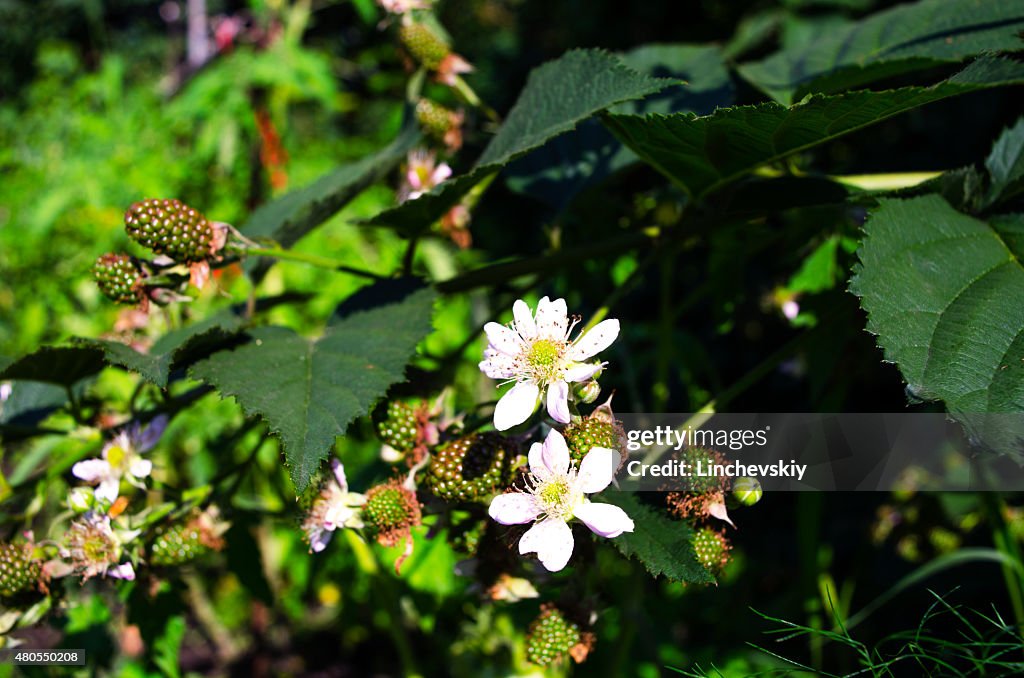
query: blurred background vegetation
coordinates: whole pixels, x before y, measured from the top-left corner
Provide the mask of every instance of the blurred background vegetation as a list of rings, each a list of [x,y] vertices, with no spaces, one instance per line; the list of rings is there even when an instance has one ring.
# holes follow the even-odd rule
[[[373,0],[207,0],[221,52],[195,73],[186,73],[184,2],[140,0],[0,0],[0,354],[15,356],[72,335],[98,336],[111,332],[119,312],[98,293],[88,272],[98,253],[130,248],[121,224],[125,206],[144,197],[177,197],[217,220],[240,224],[256,205],[386,144],[399,130],[407,73]],[[502,675],[534,671],[522,659],[523,631],[537,611],[532,603],[481,609],[453,569],[457,558],[441,538],[422,544],[398,580],[376,548],[347,537],[318,559],[306,555],[276,445],[271,441],[258,452],[262,474],[249,474],[236,498],[266,520],[237,516],[222,558],[163,585],[153,603],[128,586],[119,602],[102,583],[78,592],[83,602],[28,633],[29,646],[86,647],[95,668],[126,676],[214,673],[241,675]],[[813,668],[839,673],[857,668],[859,646],[820,634],[776,642],[764,633],[780,625],[752,611],[828,632],[925,565],[937,571],[924,585],[909,587],[849,632],[869,648],[902,646],[889,637],[928,620],[927,637],[958,637],[965,620],[949,610],[963,605],[989,617],[971,627],[986,636],[1013,615],[997,565],[971,557],[1001,534],[1021,541],[1021,515],[1001,502],[985,505],[975,495],[923,496],[902,494],[770,495],[743,517],[735,556],[719,586],[702,590],[647,579],[639,565],[610,557],[587,576],[601,579],[601,633],[591,660],[573,670],[582,675],[660,675],[672,670],[743,675],[788,664],[749,645],[755,643]],[[692,244],[671,268],[642,270],[636,254],[584,262],[537,291],[568,297],[570,308],[590,312],[628,279],[624,338],[611,359],[621,366],[604,386],[620,391],[618,406],[631,411],[691,411],[724,392],[782,346],[791,347],[763,379],[732,396],[733,411],[900,411],[907,403],[896,367],[882,363],[855,299],[844,290],[862,213],[833,205],[737,223]],[[622,50],[653,42],[718,43],[731,58],[762,56],[781,45],[794,45],[892,3],[869,0],[780,0],[774,1],[442,0],[437,13],[459,51],[478,67],[471,81],[481,97],[500,112],[509,109],[531,68],[575,46]],[[471,264],[597,237],[673,214],[681,198],[650,170],[637,168],[555,204],[496,185],[473,218],[474,251],[461,251],[441,239],[423,244],[419,264],[440,277]],[[886,121],[795,160],[804,168],[851,174],[879,171],[939,171],[977,162],[1021,110],[1010,92],[969,95]],[[202,484],[253,448],[259,433],[229,444],[221,438],[243,420],[235,404],[208,398],[176,421],[168,433],[169,463],[183,486]],[[395,203],[394,190],[375,186],[297,246],[386,274],[400,264],[406,244],[389,231],[352,224]],[[279,305],[270,318],[312,334],[361,280],[299,265],[281,264],[260,285],[261,296],[287,292],[309,295],[308,303]],[[475,365],[481,343],[462,343],[489,315],[486,299],[510,290],[499,288],[446,301],[421,361],[459,349],[466,358],[455,378],[470,394],[480,387]],[[368,425],[347,440],[344,454],[357,486],[383,473]],[[228,270],[219,289],[208,289],[187,311],[195,319],[247,296],[248,282]],[[96,388],[115,406],[128,403],[135,382],[123,374],[105,374]],[[468,164],[488,138],[480,131],[470,136],[460,162]],[[800,294],[801,316],[787,319],[779,304]],[[68,442],[52,441],[39,454],[59,454]],[[755,97],[736,80],[737,104]],[[664,315],[665,289],[678,314]],[[957,652],[939,642],[934,652]]]

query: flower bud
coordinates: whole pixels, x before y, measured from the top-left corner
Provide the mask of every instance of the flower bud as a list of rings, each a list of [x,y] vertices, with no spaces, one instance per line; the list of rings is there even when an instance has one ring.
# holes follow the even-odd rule
[[[584,404],[591,404],[597,400],[601,392],[601,388],[596,379],[592,379],[574,386],[574,393],[578,401]]]
[[[746,506],[752,506],[759,502],[763,493],[761,485],[757,479],[750,477],[742,477],[735,480],[732,487],[732,496],[738,504]]]
[[[72,489],[68,496],[67,504],[70,509],[76,513],[81,514],[94,508],[96,503],[94,492],[92,488],[78,487]]]

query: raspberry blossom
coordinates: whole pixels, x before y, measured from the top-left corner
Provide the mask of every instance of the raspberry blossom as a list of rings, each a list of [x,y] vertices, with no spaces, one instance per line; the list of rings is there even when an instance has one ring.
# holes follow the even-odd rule
[[[554,572],[564,568],[572,554],[574,542],[568,521],[576,517],[598,536],[612,538],[634,530],[634,523],[622,509],[614,505],[591,502],[585,495],[602,491],[610,484],[619,462],[619,454],[609,448],[593,447],[582,460],[578,469],[572,465],[567,444],[559,432],[552,430],[543,443],[533,443],[528,456],[530,470],[525,491],[502,494],[493,499],[489,508],[490,517],[504,525],[534,523],[518,542],[520,554],[536,553],[540,561],[547,570]]]
[[[540,300],[534,316],[525,301],[517,300],[513,307],[514,321],[507,327],[491,321],[484,326],[489,343],[479,367],[487,377],[514,381],[515,385],[499,400],[494,413],[494,425],[499,430],[506,430],[527,420],[537,408],[543,396],[546,401],[547,411],[552,418],[561,423],[570,423],[569,397],[570,393],[569,383],[590,381],[604,366],[603,361],[586,362],[611,345],[619,334],[619,321],[614,319],[604,320],[572,341],[569,337],[580,318],[569,320],[564,299],[551,300],[545,297]]]
[[[349,492],[347,481],[343,465],[336,459],[331,459],[331,465],[333,476],[333,482],[329,481],[313,504],[312,508],[303,525],[312,552],[320,552],[325,549],[336,529],[340,527],[360,529],[364,526],[360,509],[366,502],[365,495]]]
[[[120,483],[122,479],[141,489],[145,487],[144,479],[150,475],[153,465],[151,461],[142,458],[142,454],[154,447],[165,429],[168,419],[162,415],[155,419],[145,428],[141,428],[137,423],[130,428],[120,432],[102,448],[102,458],[87,459],[76,463],[72,468],[72,475],[88,483],[96,485],[95,498],[111,503],[118,497]]]

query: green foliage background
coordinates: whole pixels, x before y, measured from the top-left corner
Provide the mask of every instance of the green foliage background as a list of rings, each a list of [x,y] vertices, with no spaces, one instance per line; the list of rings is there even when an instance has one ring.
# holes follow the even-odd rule
[[[914,220],[975,234],[1012,268],[994,305],[970,307],[1008,320],[1006,353],[979,358],[972,393],[992,388],[991,374],[1019,345],[1019,221],[1022,136],[1018,89],[1021,11],[1012,3],[926,2],[860,21],[895,4],[870,0],[785,0],[756,2],[445,0],[437,11],[459,51],[476,64],[472,85],[507,121],[499,131],[475,119],[452,181],[436,193],[395,208],[396,172],[380,171],[366,191],[348,191],[387,159],[401,157],[406,75],[390,34],[377,28],[383,16],[373,2],[209,2],[211,14],[242,12],[281,20],[286,36],[264,51],[244,43],[206,67],[171,97],[164,86],[184,46],[148,0],[7,2],[0,2],[4,62],[0,67],[0,355],[11,359],[74,336],[98,338],[111,330],[118,311],[97,292],[88,271],[99,252],[132,248],[121,227],[124,207],[143,196],[177,197],[218,219],[264,234],[287,220],[304,235],[294,248],[386,274],[403,266],[409,234],[423,235],[413,267],[446,294],[407,375],[421,393],[452,384],[456,406],[469,408],[495,395],[475,366],[483,346],[476,330],[521,297],[560,296],[588,316],[606,304],[625,327],[605,387],[624,411],[693,411],[708,404],[737,411],[899,411],[907,407],[905,381],[915,398],[941,399],[954,412],[965,395],[943,370],[902,352],[934,334],[872,316],[919,282],[897,235]],[[343,533],[322,557],[310,557],[297,526],[296,492],[322,457],[320,448],[298,452],[306,474],[289,475],[276,439],[266,444],[235,402],[208,395],[174,421],[163,442],[166,494],[210,483],[254,454],[253,467],[232,489],[233,525],[223,555],[164,583],[154,599],[139,587],[65,584],[80,602],[26,633],[29,642],[88,648],[91,671],[132,676],[208,673],[352,675],[509,675],[536,671],[523,660],[524,631],[537,610],[531,601],[498,608],[478,604],[443,530],[428,541],[425,527],[400,579],[390,573],[395,554]],[[997,568],[1013,570],[1022,530],[1019,510],[971,496],[770,496],[743,516],[734,559],[715,588],[648,578],[643,564],[598,548],[596,568],[575,573],[577,584],[601,589],[599,640],[589,661],[570,670],[586,675],[659,675],[673,669],[737,676],[793,666],[754,647],[778,618],[805,624],[809,632],[784,647],[809,672],[847,672],[866,665],[859,647],[825,636],[895,589],[903,602],[850,631],[869,646],[887,647],[891,633],[914,627],[936,599],[911,581],[926,566],[930,587],[946,599],[1011,619],[1016,610]],[[257,283],[228,271],[222,293],[205,293],[153,331],[212,317],[230,328],[230,307],[287,293],[261,319],[296,331],[281,342],[307,345],[365,279],[286,262],[270,267]],[[74,460],[97,453],[101,440],[48,436],[28,448],[4,441],[5,482],[24,494],[0,505],[7,526],[54,518]],[[261,163],[252,101],[261,101],[282,136],[289,190],[312,185],[296,204],[257,209],[279,195]],[[483,177],[505,168],[473,216],[474,249],[460,251],[425,228]],[[352,485],[361,488],[388,475],[365,417],[353,424],[342,445]],[[270,397],[214,358],[192,370],[259,412]],[[115,411],[137,404],[136,377],[106,369],[89,390]],[[878,198],[896,173],[945,172],[925,186],[942,196],[914,197],[920,187]],[[1015,369],[991,390],[995,409],[1020,410],[1020,371]],[[354,199],[322,225],[306,201],[320,194]],[[516,100],[528,82],[561,92],[561,107]],[[664,550],[667,573],[674,548],[641,531],[622,551]],[[632,75],[609,54],[570,52],[567,68],[537,67],[579,46],[619,52]],[[932,37],[974,23],[990,26],[952,44]],[[976,318],[944,326],[946,345],[957,345]],[[935,634],[953,636],[959,617],[935,613]],[[410,347],[398,337],[389,370],[399,370]],[[591,80],[587,63],[612,63],[607,80]],[[651,227],[683,235],[644,246]],[[988,266],[981,254],[963,263],[971,277]],[[504,260],[511,265],[473,277],[459,275]],[[165,379],[174,364],[170,351],[152,373]],[[327,443],[345,427],[336,421],[317,433]],[[786,300],[799,300],[799,314],[789,319],[780,311]],[[146,652],[133,653],[130,627],[137,626]],[[270,423],[287,434],[294,412]],[[672,90],[656,77],[689,83]],[[936,253],[940,266],[959,252]],[[901,525],[884,532],[893,511]]]

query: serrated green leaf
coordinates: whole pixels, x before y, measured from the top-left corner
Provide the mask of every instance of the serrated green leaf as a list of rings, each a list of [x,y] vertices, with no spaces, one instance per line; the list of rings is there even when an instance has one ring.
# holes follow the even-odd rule
[[[669,580],[703,584],[715,583],[715,579],[698,561],[692,545],[693,531],[687,524],[669,518],[640,502],[635,494],[624,492],[606,492],[599,500],[619,506],[634,520],[634,531],[623,533],[609,541],[626,557],[639,559],[653,576],[665,575]]]
[[[924,0],[913,4],[901,5],[872,15],[851,25],[820,33],[818,38],[805,45],[780,51],[760,61],[738,67],[740,74],[780,103],[789,104],[812,92],[831,93],[853,88],[894,76],[958,62],[983,53],[1020,50],[1024,47],[1019,36],[1024,27],[1024,8],[1013,2],[980,2],[976,0]]]
[[[41,348],[32,353],[10,362],[0,372],[0,380],[21,380],[42,382],[70,387],[80,380],[99,373],[105,366],[104,356],[101,350],[94,347],[76,346],[54,346]]]
[[[0,426],[30,426],[36,424],[52,412],[66,403],[68,398],[67,390],[60,386],[48,383],[28,381],[14,381],[8,398],[0,404]]]
[[[301,492],[328,453],[336,437],[344,434],[351,420],[368,412],[373,403],[393,384],[403,379],[405,367],[419,341],[430,332],[434,290],[424,287],[382,305],[352,313],[332,324],[320,339],[307,339],[283,327],[266,327],[247,332],[251,341],[233,350],[219,352],[191,366],[190,375],[214,386],[222,395],[234,397],[247,413],[260,415],[282,441],[296,491]]]
[[[502,126],[473,168],[467,173],[443,183],[432,191],[373,217],[364,223],[388,226],[406,234],[416,234],[427,228],[459,201],[471,188],[515,159],[541,146],[546,142],[574,128],[582,121],[620,102],[640,98],[663,89],[676,81],[648,77],[630,70],[615,56],[599,50],[572,50],[556,60],[546,63],[531,72],[526,85]]]
[[[990,205],[1012,197],[1024,189],[1024,118],[1021,118],[1013,127],[1005,130],[994,145],[985,163],[990,179],[989,195],[986,202]]]
[[[136,373],[155,385],[162,388],[167,386],[170,374],[174,368],[185,366],[233,342],[243,323],[240,318],[232,314],[213,316],[207,321],[169,332],[155,342],[148,353],[140,353],[124,343],[109,340],[87,339],[75,339],[76,345],[94,348],[102,351],[106,362]]]
[[[505,173],[508,186],[513,190],[542,200],[558,210],[564,209],[579,192],[601,181],[608,176],[638,161],[637,157],[596,120],[585,120],[574,130],[550,140],[541,148],[513,163]],[[673,87],[639,100],[632,100],[616,105],[612,111],[625,114],[670,113],[686,111],[706,115],[721,107],[731,105],[734,98],[734,89],[720,49],[712,45],[654,44],[637,48],[620,56],[624,64],[641,74],[653,77],[672,77],[686,82],[686,87]]]
[[[1024,267],[990,223],[959,213],[938,195],[905,200],[884,200],[865,223],[865,237],[857,253],[861,263],[850,287],[868,314],[868,330],[876,334],[887,359],[898,364],[912,394],[920,398],[943,401],[952,413],[1024,412],[1024,305]]]
[[[860,91],[829,96],[817,95],[789,108],[773,103],[724,109],[708,116],[698,117],[688,114],[642,116],[606,114],[605,121],[614,133],[643,159],[695,196],[702,196],[741,177],[762,165],[821,144],[909,110],[950,97],[1000,86],[1024,83],[1024,63],[1008,59],[992,57],[979,59],[957,74],[931,87],[909,87],[880,92]]]

